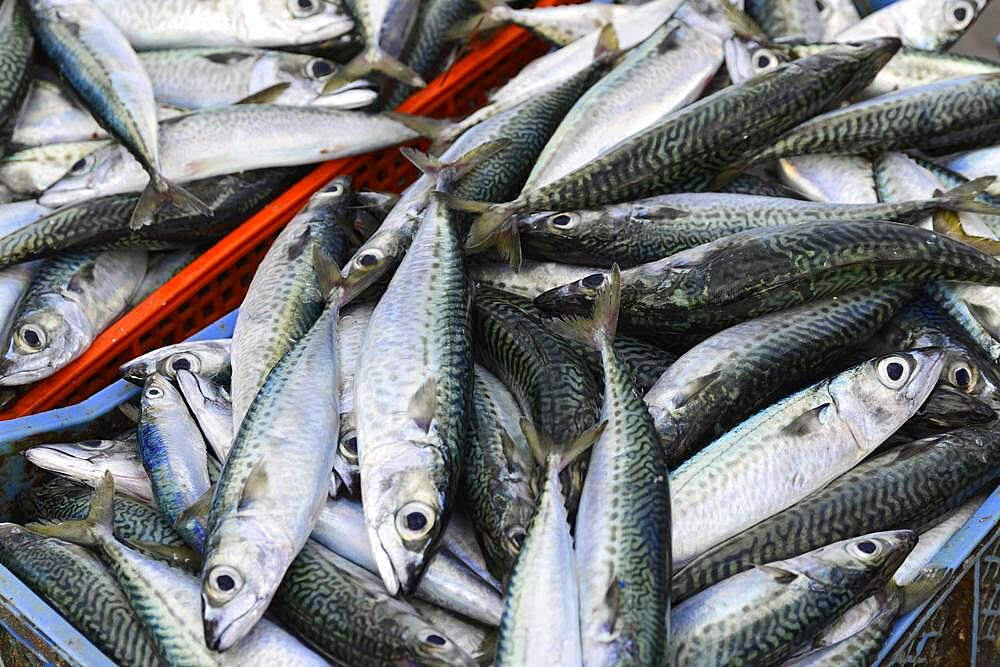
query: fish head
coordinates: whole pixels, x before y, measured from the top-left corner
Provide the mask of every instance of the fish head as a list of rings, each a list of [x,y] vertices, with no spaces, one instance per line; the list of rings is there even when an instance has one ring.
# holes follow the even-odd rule
[[[356,489],[359,475],[359,463],[357,433],[353,425],[354,421],[353,413],[341,413],[341,430],[339,438],[337,452],[334,462],[334,472],[338,485],[343,485],[351,494]]]
[[[362,463],[367,475],[363,477],[364,511],[374,558],[386,588],[392,596],[400,592],[408,596],[415,589],[443,532],[445,520],[445,495],[435,482],[435,471],[444,466],[436,449],[410,442],[407,451],[390,458],[399,448],[384,448],[380,466]],[[418,459],[407,454],[419,451]]]
[[[1000,375],[995,366],[976,352],[963,347],[958,349],[947,347],[941,378],[941,383],[983,403],[995,411],[1000,412]]]
[[[575,239],[586,238],[593,238],[595,234],[605,238],[618,217],[613,215],[613,209],[599,209],[593,210],[583,209],[568,211],[553,211],[533,213],[515,216],[515,222],[519,227],[519,234],[525,246],[534,250],[553,252],[563,252],[573,250],[576,246]]]
[[[232,647],[250,632],[263,615],[291,560],[287,548],[274,539],[272,535],[251,516],[235,516],[215,528],[210,537],[202,572],[202,613],[206,646],[215,651],[224,651]]]
[[[917,544],[918,534],[911,530],[895,530],[868,534],[834,543],[786,561],[781,561],[783,568],[802,573],[812,580],[822,584],[860,588],[860,595],[879,589],[898,568]]]
[[[837,95],[836,100],[858,94],[868,86],[877,74],[896,53],[901,47],[901,41],[894,37],[879,37],[863,41],[842,43],[816,54],[793,61],[788,66],[812,70],[816,76],[821,76],[830,84],[829,91]]]
[[[129,163],[135,161],[122,146],[116,144],[112,144],[93,152],[77,161],[64,176],[54,183],[39,196],[38,201],[43,205],[53,207],[65,206],[109,194],[129,191],[129,187],[117,187],[131,170]]]
[[[354,21],[346,12],[340,0],[252,0],[240,4],[240,27],[247,42],[260,46],[267,45],[296,45],[313,44],[335,39],[349,32],[354,26]]]
[[[7,386],[29,384],[50,376],[76,358],[89,346],[93,338],[92,327],[87,319],[74,304],[65,300],[57,300],[47,306],[21,313],[13,325],[9,338],[8,348],[0,362],[0,385]]]
[[[538,295],[534,300],[535,305],[542,311],[586,315],[592,311],[598,295],[602,293],[610,279],[610,273],[596,272],[568,284],[548,290]]]
[[[341,275],[343,281],[353,284],[357,290],[362,291],[390,272],[399,262],[409,246],[412,230],[407,231],[396,227],[383,224],[355,253],[342,268]]]
[[[179,369],[176,374],[176,380],[179,388],[186,402],[191,406],[194,411],[209,411],[221,414],[226,413],[231,413],[231,398],[226,388],[186,369]]]
[[[120,367],[120,372],[123,378],[135,384],[144,385],[148,377],[154,373],[159,373],[170,379],[175,379],[179,371],[186,370],[217,382],[228,382],[230,373],[229,339],[219,341],[200,341],[183,343],[158,349],[136,358]]]
[[[960,38],[978,17],[985,5],[983,0],[941,0],[934,2],[927,2],[919,12],[913,25],[907,26],[914,34],[910,36],[915,46],[925,49],[938,50]]]
[[[154,373],[147,378],[141,398],[142,423],[148,423],[157,420],[157,416],[169,410],[174,410],[179,405],[183,405],[183,399],[178,389],[174,387],[167,377],[158,373]]]
[[[409,648],[415,654],[416,664],[439,665],[475,665],[475,661],[463,649],[440,630],[429,623],[421,615],[410,612],[395,615],[394,620],[401,633],[401,643]]]
[[[311,103],[312,105],[343,109],[357,109],[367,107],[374,103],[379,93],[377,86],[368,80],[355,80],[326,93],[320,94]]]
[[[886,439],[915,414],[938,382],[944,365],[944,350],[936,347],[926,347],[886,355],[868,361],[838,376],[829,384],[829,391],[835,403],[838,414],[850,428],[859,446],[866,448],[877,446]]]
[[[291,89],[295,90],[294,99],[308,100],[311,105],[345,109],[359,108],[370,105],[377,97],[378,92],[372,83],[363,80],[351,81],[329,93],[323,93],[328,80],[342,74],[342,66],[328,59],[284,52],[277,52],[272,57],[276,59],[276,63],[267,63],[268,82],[276,78],[291,83]],[[278,72],[270,73],[271,67],[275,67]]]
[[[115,479],[116,488],[146,500],[152,499],[149,480],[140,460],[137,441],[132,438],[117,440],[87,440],[75,443],[51,443],[30,448],[23,453],[34,466],[95,486],[100,481],[106,471],[110,471]]]

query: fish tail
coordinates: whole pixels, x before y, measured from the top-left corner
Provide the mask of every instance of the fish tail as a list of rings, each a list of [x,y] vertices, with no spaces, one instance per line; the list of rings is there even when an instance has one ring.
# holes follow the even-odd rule
[[[97,546],[105,536],[113,535],[114,478],[108,470],[93,494],[87,516],[83,520],[46,521],[27,524],[26,527],[34,532],[63,540],[84,546]]]
[[[954,568],[938,566],[927,566],[921,570],[913,581],[904,586],[900,586],[891,580],[888,585],[892,591],[902,595],[902,608],[901,613],[906,613],[913,610],[940,590],[943,585],[952,578],[955,572]]]
[[[314,244],[312,260],[320,291],[327,301],[339,300],[346,279],[341,275],[341,271],[336,261],[321,244]]]
[[[481,11],[459,22],[446,32],[445,39],[450,40],[471,40],[475,35],[490,32],[501,27],[511,19],[513,10],[502,0],[476,0]]]
[[[385,111],[383,115],[396,121],[423,137],[430,139],[434,142],[444,142],[446,138],[451,136],[455,126],[454,121],[419,116],[393,111]]]
[[[425,174],[436,180],[438,190],[445,190],[458,181],[474,168],[483,162],[493,157],[512,143],[509,139],[503,138],[481,144],[468,151],[453,161],[444,161],[411,148],[402,148],[401,153],[412,163]]]
[[[953,210],[994,215],[1000,214],[1000,208],[977,200],[980,195],[987,193],[988,188],[996,181],[996,176],[984,176],[969,181],[945,192],[935,191],[933,201],[941,208]]]
[[[620,304],[621,282],[620,267],[615,263],[596,299],[592,316],[588,318],[578,317],[558,320],[553,323],[559,331],[568,337],[581,342],[591,347],[599,349],[606,342],[611,341],[615,339]]]
[[[199,213],[209,216],[215,215],[212,209],[198,198],[183,188],[173,183],[161,175],[156,173],[142,193],[131,216],[130,228],[136,230],[153,223],[158,212],[168,204],[172,204],[181,209]]]
[[[966,232],[962,225],[958,214],[951,210],[940,209],[933,215],[933,228],[935,232],[961,242],[991,256],[1000,256],[1000,241],[991,238],[971,235]]]
[[[411,68],[379,48],[367,48],[343,67],[340,73],[327,81],[323,90],[323,94],[329,94],[346,84],[375,72],[377,72],[416,88],[426,87],[426,83],[420,75]]]
[[[503,203],[489,203],[463,199],[439,191],[434,194],[451,209],[478,214],[464,243],[465,250],[471,254],[482,252],[492,247],[496,248],[515,270],[519,270],[522,257],[518,229],[514,214],[518,211],[519,205],[518,201]]]
[[[549,438],[538,432],[531,421],[523,417],[520,420],[520,426],[534,457],[540,465],[545,466],[551,457],[556,457],[558,470],[560,472],[570,465],[582,454],[589,449],[600,436],[608,422],[602,422],[585,431],[571,441],[560,443],[555,443]]]

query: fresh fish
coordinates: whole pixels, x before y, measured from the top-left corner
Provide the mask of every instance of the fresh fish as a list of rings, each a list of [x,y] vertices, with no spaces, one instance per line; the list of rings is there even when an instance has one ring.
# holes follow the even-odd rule
[[[623,266],[632,266],[661,259],[686,249],[754,228],[807,223],[828,220],[888,220],[910,223],[923,219],[935,210],[951,207],[979,207],[976,200],[986,181],[973,181],[939,197],[888,204],[830,204],[789,199],[720,193],[691,193],[663,195],[590,209],[530,214],[521,218],[518,234],[525,252],[534,257],[605,267],[617,262]]]
[[[131,606],[141,618],[150,637],[168,664],[212,665],[266,664],[280,660],[284,664],[308,666],[326,666],[327,662],[270,621],[261,621],[243,642],[221,655],[206,647],[204,631],[198,617],[199,591],[197,579],[183,570],[153,559],[117,541],[112,532],[114,480],[108,473],[99,486],[86,519],[29,526],[35,532],[67,540],[99,550],[117,579]]]
[[[339,263],[347,247],[347,239],[343,231],[330,220],[335,211],[350,206],[353,200],[353,189],[343,176],[332,180],[312,196],[307,204],[281,232],[256,271],[240,310],[234,329],[231,356],[233,369],[231,389],[234,431],[238,430],[240,423],[272,369],[309,330],[323,311],[327,295],[322,293],[314,260],[314,250],[318,249]]]
[[[1000,263],[962,243],[933,232],[897,223],[841,220],[749,230],[623,271],[623,320],[631,327],[653,332],[721,329],[747,319],[875,283],[909,285],[919,284],[928,279],[950,279],[991,284],[1000,282]],[[593,274],[577,282],[544,293],[534,300],[542,310],[566,313],[585,313],[592,305],[596,289],[604,281],[604,274]],[[804,246],[811,249],[809,255],[798,250]]]
[[[95,0],[95,4],[118,26],[135,49],[141,51],[183,47],[284,47],[309,45],[336,39],[352,29],[354,23],[340,0],[225,0],[162,2],[158,0]]]
[[[169,208],[158,216],[155,222],[138,230],[132,230],[128,224],[139,194],[118,194],[83,202],[54,211],[41,207],[25,211],[36,217],[34,223],[0,238],[0,265],[6,266],[27,260],[63,254],[68,251],[109,250],[123,248],[143,248],[154,250],[177,248],[190,248],[193,243],[214,242],[243,222],[296,180],[301,170],[285,168],[260,170],[207,179],[191,184],[191,190],[204,200],[213,212],[212,216]]]
[[[205,437],[205,441],[220,462],[225,462],[234,437],[232,410],[229,394],[226,388],[190,371],[179,369],[176,373],[176,381],[184,400]]]
[[[491,573],[503,582],[508,578],[525,537],[527,528],[536,505],[536,495],[531,484],[536,462],[518,423],[523,413],[510,392],[493,374],[476,364],[468,436],[468,450],[464,459],[463,487],[470,516],[480,536]]]
[[[584,37],[607,24],[615,25],[628,20],[628,15],[638,11],[635,7],[596,2],[522,9],[515,9],[500,0],[479,0],[483,12],[470,17],[452,29],[450,36],[457,38],[466,38],[476,32],[485,32],[507,24],[514,24],[525,28],[558,46],[564,46]]]
[[[179,370],[188,370],[216,383],[228,384],[231,372],[230,357],[230,339],[190,341],[160,348],[147,353],[123,365],[120,369],[121,377],[141,387],[152,374],[160,373],[174,380]]]
[[[518,272],[513,272],[507,262],[476,263],[468,266],[468,273],[471,279],[480,285],[513,294],[530,300],[542,293],[560,285],[578,280],[599,270],[598,268],[550,262],[540,262],[524,259]]]
[[[785,392],[815,378],[853,346],[867,340],[914,293],[911,289],[889,286],[861,290],[813,302],[741,323],[718,333],[695,346],[669,367],[644,397],[671,467],[676,467],[701,446],[780,397]]]
[[[849,42],[882,37],[899,37],[905,46],[924,49],[945,50],[961,37],[973,23],[990,0],[898,0],[879,9],[837,35],[836,40],[840,42]]]
[[[16,0],[3,0],[0,4],[0,81],[0,157],[4,152],[4,146],[11,137],[16,121],[18,110],[26,97],[31,78],[31,70],[30,66],[34,44],[34,38],[30,28],[30,21],[24,6]]]
[[[418,600],[412,600],[414,607],[428,622],[441,629],[478,664],[492,664],[495,653],[495,634],[482,626],[467,621],[459,616],[444,610],[434,605]]]
[[[780,197],[803,200],[807,198],[795,190],[772,179],[765,174],[755,173],[751,171],[739,175],[729,182],[719,188],[717,192],[723,192],[735,194],[743,194],[761,196]]]
[[[670,20],[636,48],[628,52],[612,70],[585,93],[569,112],[540,155],[526,183],[527,187],[539,187],[562,177],[607,151],[614,145],[656,123],[666,115],[697,98],[723,61],[723,43],[720,37],[698,26],[707,20],[692,11],[686,11],[689,23],[677,17]],[[577,6],[566,6],[531,11],[570,9]]]
[[[45,264],[41,261],[31,261],[0,269],[0,332],[5,338],[9,337],[18,310],[22,301]]]
[[[98,118],[100,123],[121,143],[121,148],[135,159],[131,162],[149,175],[150,182],[133,212],[132,225],[136,229],[147,223],[157,210],[169,202],[183,208],[206,211],[204,204],[172,183],[161,169],[156,105],[150,80],[138,57],[122,33],[97,5],[89,0],[27,0],[26,4],[35,31],[41,44],[73,88]]]
[[[457,234],[448,211],[437,199],[429,201],[410,247],[373,312],[361,350],[355,378],[355,397],[361,488],[366,522],[379,572],[390,594],[410,593],[415,587],[439,541],[457,491],[462,457],[462,432],[471,391],[472,357],[469,315],[470,301]],[[451,166],[410,153],[417,164],[437,181],[437,188],[450,190],[455,174]]]
[[[921,531],[917,545],[896,571],[892,578],[896,585],[904,587],[920,578],[931,560],[959,529],[963,527],[982,505],[987,496],[981,494],[973,497],[965,503],[942,516],[939,521]]]
[[[45,537],[13,523],[1,523],[0,528],[0,563],[28,585],[117,664],[147,667],[156,667],[162,664],[157,650],[146,634],[140,618],[131,607],[115,578],[97,558],[81,547],[50,537]]]
[[[146,502],[152,502],[154,497],[150,481],[142,465],[136,434],[131,433],[120,439],[112,440],[87,440],[75,443],[46,444],[33,447],[23,452],[28,461],[41,468],[96,488],[105,473],[111,471],[121,491]]]
[[[160,127],[160,159],[164,175],[183,183],[194,180],[259,168],[306,164],[364,153],[416,138],[418,134],[398,121],[383,115],[318,107],[292,107],[263,104],[247,104],[199,110],[163,121]],[[68,175],[49,188],[38,200],[44,205],[60,206],[115,193],[140,191],[147,185],[147,175],[122,146],[113,145],[95,152],[93,166],[84,173]],[[252,152],[245,149],[250,145],[256,147]]]
[[[204,251],[204,247],[191,247],[184,249],[152,253],[149,257],[149,266],[141,284],[134,294],[127,307],[128,311],[138,305],[189,265]]]
[[[944,163],[945,167],[959,173],[968,178],[973,179],[982,176],[995,175],[1000,174],[1000,147],[994,146],[959,154],[948,158]]]
[[[785,158],[778,161],[778,170],[782,182],[811,200],[821,202],[864,205],[878,203],[878,199],[874,181],[873,166],[871,160],[862,156],[852,156],[819,154]]]
[[[499,593],[470,570],[458,559],[443,549],[430,560],[426,571],[413,594],[417,598],[493,627],[499,624],[502,607],[502,602]],[[311,536],[313,540],[373,574],[378,576],[378,569],[371,547],[370,539],[365,525],[361,503],[346,498],[326,502]]]
[[[336,390],[337,368],[334,331],[343,286],[332,289],[331,300],[314,324],[273,368],[240,424],[216,488],[207,521],[208,534],[201,579],[205,640],[211,649],[227,651],[256,628],[289,565],[306,542],[329,490],[329,478],[335,457],[339,413]]]
[[[749,0],[747,7],[748,14],[755,19],[771,38],[798,41],[816,42],[822,38],[824,33],[824,25],[820,14],[823,3],[812,0]]]
[[[746,164],[751,165],[783,157],[822,153],[848,154],[905,149],[919,149],[932,151],[957,150],[993,143],[1000,138],[1000,72],[941,81],[892,93],[837,109],[814,117],[789,130],[751,158]],[[922,123],[898,123],[899,118],[922,118]],[[977,104],[968,104],[969,96],[976,96]]]
[[[810,496],[706,551],[676,573],[672,582],[675,596],[684,599],[729,577],[770,561],[790,557],[828,543],[876,531],[901,529],[926,530],[948,513],[982,491],[993,489],[1000,474],[996,466],[1000,458],[1000,436],[993,431],[995,424],[964,428],[903,445],[862,463]]]
[[[949,432],[955,429],[988,424],[995,420],[997,413],[994,407],[940,380],[924,403],[908,421],[883,445],[883,449],[893,447],[900,444]]]
[[[17,201],[0,204],[0,239],[25,226],[51,213],[52,209],[41,205],[33,200]]]
[[[208,492],[210,487],[206,444],[198,425],[190,413],[180,392],[165,376],[154,374],[147,379],[141,398],[141,413],[138,429],[139,449],[144,468],[149,476],[157,506],[168,520],[194,549],[200,552],[204,549],[205,536],[204,527],[200,522],[182,520],[182,514]]]
[[[943,367],[943,350],[926,348],[873,359],[804,389],[766,408],[719,438],[671,474],[673,562],[682,566],[713,546],[786,509],[855,466],[887,438],[915,412],[935,385]],[[731,511],[735,502],[742,508],[738,514]]]
[[[575,334],[600,352],[603,369],[604,397],[600,420],[606,425],[593,447],[575,521],[574,549],[580,600],[580,628],[584,665],[659,664],[665,662],[669,634],[671,550],[669,472],[653,421],[634,385],[628,367],[616,356],[614,343],[621,279],[616,266],[596,305],[592,320],[573,325]]]
[[[97,122],[91,114],[72,98],[57,84],[44,79],[33,79],[30,84],[29,91],[18,116],[9,145],[16,150],[59,143],[71,143],[107,139],[107,133]]]
[[[173,547],[184,547],[185,543],[160,512],[149,505],[123,493],[116,493],[114,501],[114,533],[119,540],[150,544],[157,544]],[[18,498],[25,506],[26,515],[33,520],[45,519],[58,520],[85,518],[89,507],[92,490],[66,479],[56,477],[41,486],[35,486],[24,496]]]
[[[327,92],[339,85],[375,73],[380,73],[414,87],[427,86],[422,77],[400,60],[413,24],[417,16],[420,4],[418,0],[349,0],[365,43],[363,51],[345,65],[341,75],[334,77],[327,82]]]
[[[512,202],[491,205],[452,201],[453,206],[482,214],[474,226],[465,247],[476,251],[496,242],[510,255],[517,239],[509,239],[510,231],[501,228],[512,214],[534,211],[557,210],[619,202],[668,191],[704,188],[715,178],[716,173],[773,141],[774,137],[840,100],[869,81],[898,48],[898,41],[889,39],[829,51],[786,65],[767,75],[725,89],[662,118],[659,122],[623,141],[599,157],[562,178],[536,189],[526,189]],[[728,129],[707,133],[695,131],[707,123],[724,123]],[[781,97],[781,103],[775,107],[776,89],[791,95]],[[680,141],[666,141],[666,136]]]
[[[29,198],[35,197],[68,173],[77,168],[83,169],[89,155],[98,149],[107,145],[108,141],[86,141],[73,143],[53,144],[26,149],[4,156],[0,161],[0,181],[13,193],[20,197]]]
[[[727,663],[765,665],[779,662],[835,621],[839,614],[882,588],[916,543],[916,534],[906,530],[872,534],[832,544],[788,560],[773,562],[730,578],[676,606],[671,615],[671,664],[712,665]]]
[[[350,492],[356,492],[359,473],[356,422],[354,411],[354,389],[358,358],[374,307],[372,304],[358,304],[349,306],[342,310],[337,326],[337,352],[339,364],[338,385],[338,399],[340,410],[340,422],[338,448],[331,488],[339,492],[339,488],[342,484]]]
[[[81,355],[99,333],[121,314],[140,284],[146,269],[147,253],[142,249],[91,253],[70,253],[46,263],[28,289],[13,320],[5,354],[0,363],[0,385],[7,386],[23,385],[48,377]]]
[[[442,538],[439,549],[457,558],[466,567],[496,590],[501,591],[503,587],[500,581],[491,574],[487,565],[485,556],[479,542],[477,534],[470,518],[465,509],[460,507],[455,510],[449,519],[448,526]]]
[[[189,109],[195,109],[236,104],[248,98],[258,99],[259,94],[265,94],[270,103],[288,105],[313,105],[347,109],[366,107],[375,101],[377,94],[370,84],[361,81],[324,96],[322,91],[327,80],[337,72],[340,66],[327,59],[301,54],[244,47],[223,48],[190,48],[149,51],[138,55],[150,78],[156,99],[162,103]]]
[[[504,598],[504,611],[500,626],[495,665],[499,667],[528,664],[535,660],[551,665],[581,665],[583,661],[580,620],[580,602],[576,571],[576,559],[559,473],[600,435],[603,426],[592,428],[562,447],[553,444],[535,431],[528,420],[521,418],[521,426],[536,458],[546,457],[537,464],[545,469],[537,508],[527,531],[509,580]]]

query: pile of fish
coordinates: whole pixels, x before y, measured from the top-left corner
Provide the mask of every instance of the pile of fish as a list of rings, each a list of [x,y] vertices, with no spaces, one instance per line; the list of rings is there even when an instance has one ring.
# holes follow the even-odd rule
[[[527,27],[557,47],[522,70],[467,118],[436,124],[430,153],[401,149],[423,174],[399,196],[359,190],[346,175],[328,182],[283,230],[256,271],[230,339],[184,342],[151,352],[121,367],[142,395],[91,427],[93,438],[69,443],[56,431],[22,453],[36,475],[19,502],[19,523],[0,524],[0,559],[118,664],[568,665],[871,665],[899,615],[926,601],[953,574],[933,557],[1000,483],[1000,148],[1000,64],[946,51],[985,8],[986,0],[903,0],[863,17],[848,0],[651,0],[641,4],[594,3],[518,10],[501,3],[380,1],[352,1],[367,46],[330,80],[378,73],[418,85],[425,49],[511,23]],[[210,126],[233,138],[221,154],[243,158],[237,148],[290,108],[242,105],[189,113],[161,123],[159,162],[137,142],[97,149],[92,164],[48,187],[40,203],[94,186],[116,203],[119,229],[128,229],[133,210],[179,194],[167,147],[200,156]],[[219,30],[175,22],[182,34],[164,37],[145,0],[98,2],[136,48],[207,47]],[[243,211],[248,178],[276,184],[274,172],[252,172],[187,186],[173,222],[137,227],[195,235],[205,224],[185,207],[218,196]],[[350,132],[354,152],[412,138],[399,118],[337,111],[364,120]],[[305,140],[344,137],[295,117],[284,127]],[[79,39],[55,21],[37,34],[44,45]],[[205,178],[250,167],[196,157]],[[400,17],[421,17],[405,61]],[[331,12],[334,3],[296,0],[289,11]],[[296,44],[330,38],[313,27],[296,34]],[[98,285],[122,283],[93,259]],[[275,46],[268,35],[224,47]],[[317,160],[303,145],[280,150],[276,152]],[[31,346],[28,324],[17,324],[14,337]],[[0,242],[4,252],[19,256],[13,234]],[[89,208],[73,230],[102,218]],[[293,113],[323,114],[326,108],[305,105]],[[179,71],[164,54],[163,72]]]

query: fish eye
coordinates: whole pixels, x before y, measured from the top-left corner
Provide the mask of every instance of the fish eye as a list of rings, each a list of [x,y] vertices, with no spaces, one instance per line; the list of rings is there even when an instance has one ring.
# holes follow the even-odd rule
[[[431,634],[426,637],[426,642],[438,646],[444,646],[447,642],[447,640],[439,635],[435,634]]]
[[[948,379],[951,384],[960,389],[966,392],[970,392],[975,388],[978,378],[978,371],[963,361],[958,361],[949,368],[948,373]]]
[[[595,273],[584,277],[581,281],[582,286],[589,289],[597,289],[603,286],[605,278],[603,273]]]
[[[579,215],[572,213],[560,213],[550,217],[550,222],[553,227],[560,229],[569,229],[575,226],[579,221]]]
[[[758,49],[753,56],[753,67],[756,74],[759,74],[775,68],[780,64],[780,60],[774,52],[768,49]]]
[[[975,18],[976,13],[975,6],[966,0],[958,0],[947,4],[945,11],[945,18],[948,24],[955,30],[961,30],[969,26]]]
[[[879,360],[877,366],[877,373],[879,381],[888,388],[893,389],[898,389],[906,385],[910,375],[910,366],[906,358],[897,355],[893,355]]]
[[[884,549],[882,544],[875,540],[864,539],[850,543],[847,550],[856,557],[864,561],[868,561],[877,560],[883,555]]]
[[[72,165],[68,171],[68,174],[73,175],[81,175],[90,171],[94,163],[94,159],[93,155],[88,155],[78,160]]]
[[[218,602],[224,602],[233,598],[243,586],[243,580],[241,576],[234,568],[226,566],[216,566],[210,570],[207,577],[208,589],[208,593]]]
[[[34,325],[29,325],[21,326],[16,335],[16,341],[19,347],[30,353],[36,353],[44,349],[47,343],[47,337],[43,329]]]
[[[416,541],[426,538],[431,532],[435,525],[435,510],[422,502],[414,501],[405,505],[397,511],[395,519],[397,532],[404,541]]]
[[[89,451],[103,451],[111,448],[113,444],[112,441],[100,440],[89,440],[77,443],[78,446],[83,449]]]
[[[516,550],[520,550],[522,548],[526,535],[525,529],[522,526],[516,525],[508,528],[507,536]]]
[[[384,257],[383,252],[373,249],[365,252],[358,256],[354,263],[361,269],[369,269],[379,265]]]
[[[338,450],[345,460],[352,464],[358,463],[358,452],[356,431],[351,430],[341,439]]]
[[[144,394],[145,398],[154,399],[164,396],[164,392],[161,388],[154,386],[150,386],[145,390]]]
[[[309,62],[307,66],[308,75],[315,79],[322,79],[331,75],[334,71],[333,64],[326,60],[317,58]]]
[[[827,9],[828,9],[825,3],[821,2],[821,0],[815,0],[815,5],[817,9],[821,14],[826,13]]]
[[[339,183],[337,183],[330,186],[325,192],[330,195],[337,196],[342,194],[344,190],[343,185]]]
[[[320,0],[289,0],[289,9],[294,17],[299,18],[304,18],[312,16],[318,13],[321,8]]]
[[[182,370],[197,372],[200,368],[200,364],[197,357],[188,353],[179,353],[169,357],[167,361],[167,367],[175,373]]]

